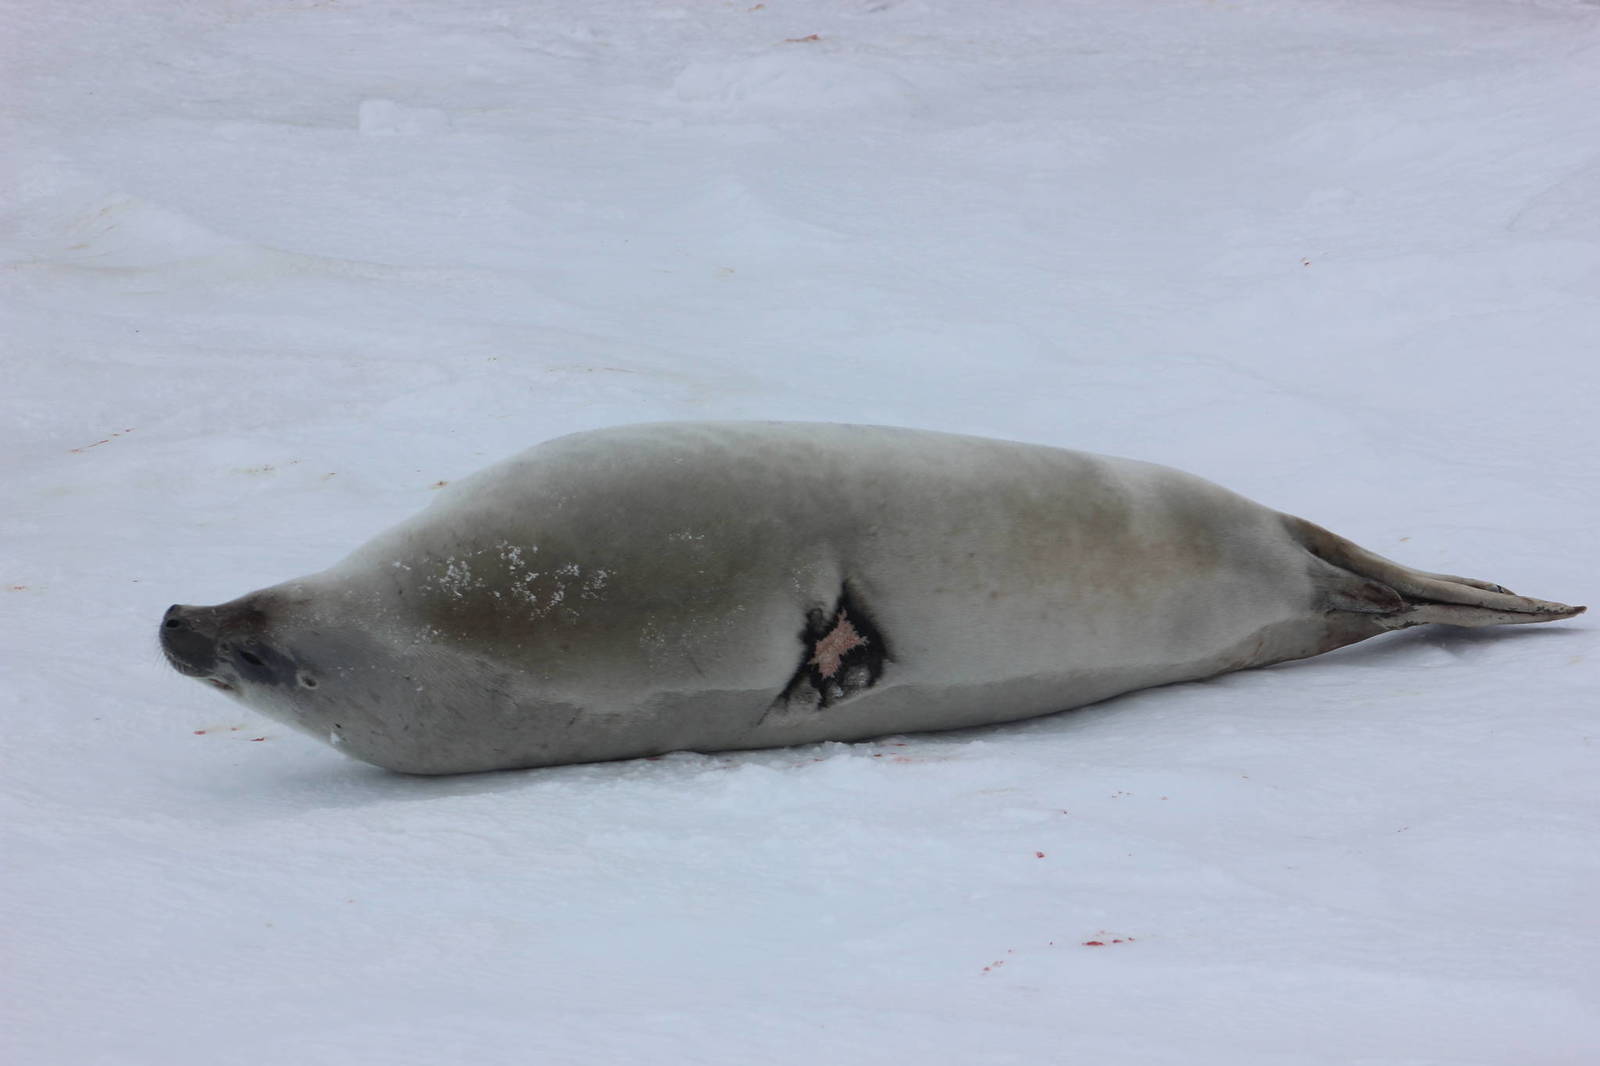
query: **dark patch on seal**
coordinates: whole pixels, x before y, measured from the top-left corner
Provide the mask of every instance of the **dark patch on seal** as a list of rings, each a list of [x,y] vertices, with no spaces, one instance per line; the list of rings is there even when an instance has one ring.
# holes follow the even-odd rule
[[[799,634],[803,648],[799,666],[777,701],[781,704],[826,708],[877,684],[889,659],[887,646],[881,632],[847,584],[842,590],[831,612],[815,608],[808,612],[805,628]]]
[[[297,680],[296,664],[290,658],[271,646],[256,640],[233,649],[231,665],[243,679],[257,684],[274,686],[288,684]]]

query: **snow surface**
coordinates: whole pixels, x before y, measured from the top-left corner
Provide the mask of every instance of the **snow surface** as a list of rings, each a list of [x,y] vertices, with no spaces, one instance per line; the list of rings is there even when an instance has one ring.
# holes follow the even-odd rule
[[[1150,459],[1189,469],[1419,567],[1484,577],[1536,596],[1593,602],[1600,517],[1600,5],[1576,0],[1325,0],[580,2],[236,0],[183,4],[9,0],[5,7],[4,382],[0,420],[9,504],[0,515],[5,953],[0,1054],[8,1064],[1280,1064],[1586,1064],[1600,1061],[1596,659],[1593,622],[1491,632],[1412,631],[1307,662],[1142,693],[1053,718],[979,732],[433,780],[387,775],[250,715],[162,665],[153,638],[166,604],[214,602],[324,566],[487,461],[576,428],[653,419],[753,417],[893,423],[1009,437]]]

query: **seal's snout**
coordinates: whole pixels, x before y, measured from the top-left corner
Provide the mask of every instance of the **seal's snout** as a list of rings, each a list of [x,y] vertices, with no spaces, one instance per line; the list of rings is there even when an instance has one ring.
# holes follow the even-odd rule
[[[173,604],[165,613],[160,632],[161,645],[168,660],[175,669],[188,676],[201,677],[213,675],[218,665],[218,641],[214,620],[203,617],[201,613],[204,609]]]
[[[265,617],[258,608],[237,606],[237,602],[216,607],[172,605],[165,613],[159,633],[163,651],[173,667],[187,676],[209,679],[224,687],[233,687],[227,682],[240,680],[269,685],[285,684],[296,679],[294,662],[263,639]]]

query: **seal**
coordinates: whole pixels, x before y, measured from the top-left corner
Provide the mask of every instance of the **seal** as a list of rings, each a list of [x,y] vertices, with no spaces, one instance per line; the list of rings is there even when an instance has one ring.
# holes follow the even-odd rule
[[[539,445],[449,488],[432,507],[360,548],[331,569],[213,606],[172,606],[158,632],[171,665],[359,759],[401,772],[435,774],[543,766],[696,750],[746,749],[993,724],[1052,713],[1133,690],[1315,655],[1392,630],[1429,623],[1474,626],[1567,619],[1585,609],[1518,596],[1495,584],[1411,569],[1199,478],[1157,465],[1035,445],[897,428],[803,423],[665,423],[579,433]]]

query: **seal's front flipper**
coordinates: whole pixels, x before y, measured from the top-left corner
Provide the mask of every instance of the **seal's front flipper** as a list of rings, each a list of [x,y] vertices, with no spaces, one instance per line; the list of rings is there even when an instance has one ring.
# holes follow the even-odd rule
[[[1284,515],[1288,532],[1322,564],[1313,573],[1328,610],[1374,615],[1381,629],[1395,629],[1431,623],[1470,627],[1507,624],[1523,624],[1561,620],[1583,613],[1587,608],[1515,595],[1496,584],[1415,570],[1375,554],[1306,520]]]

